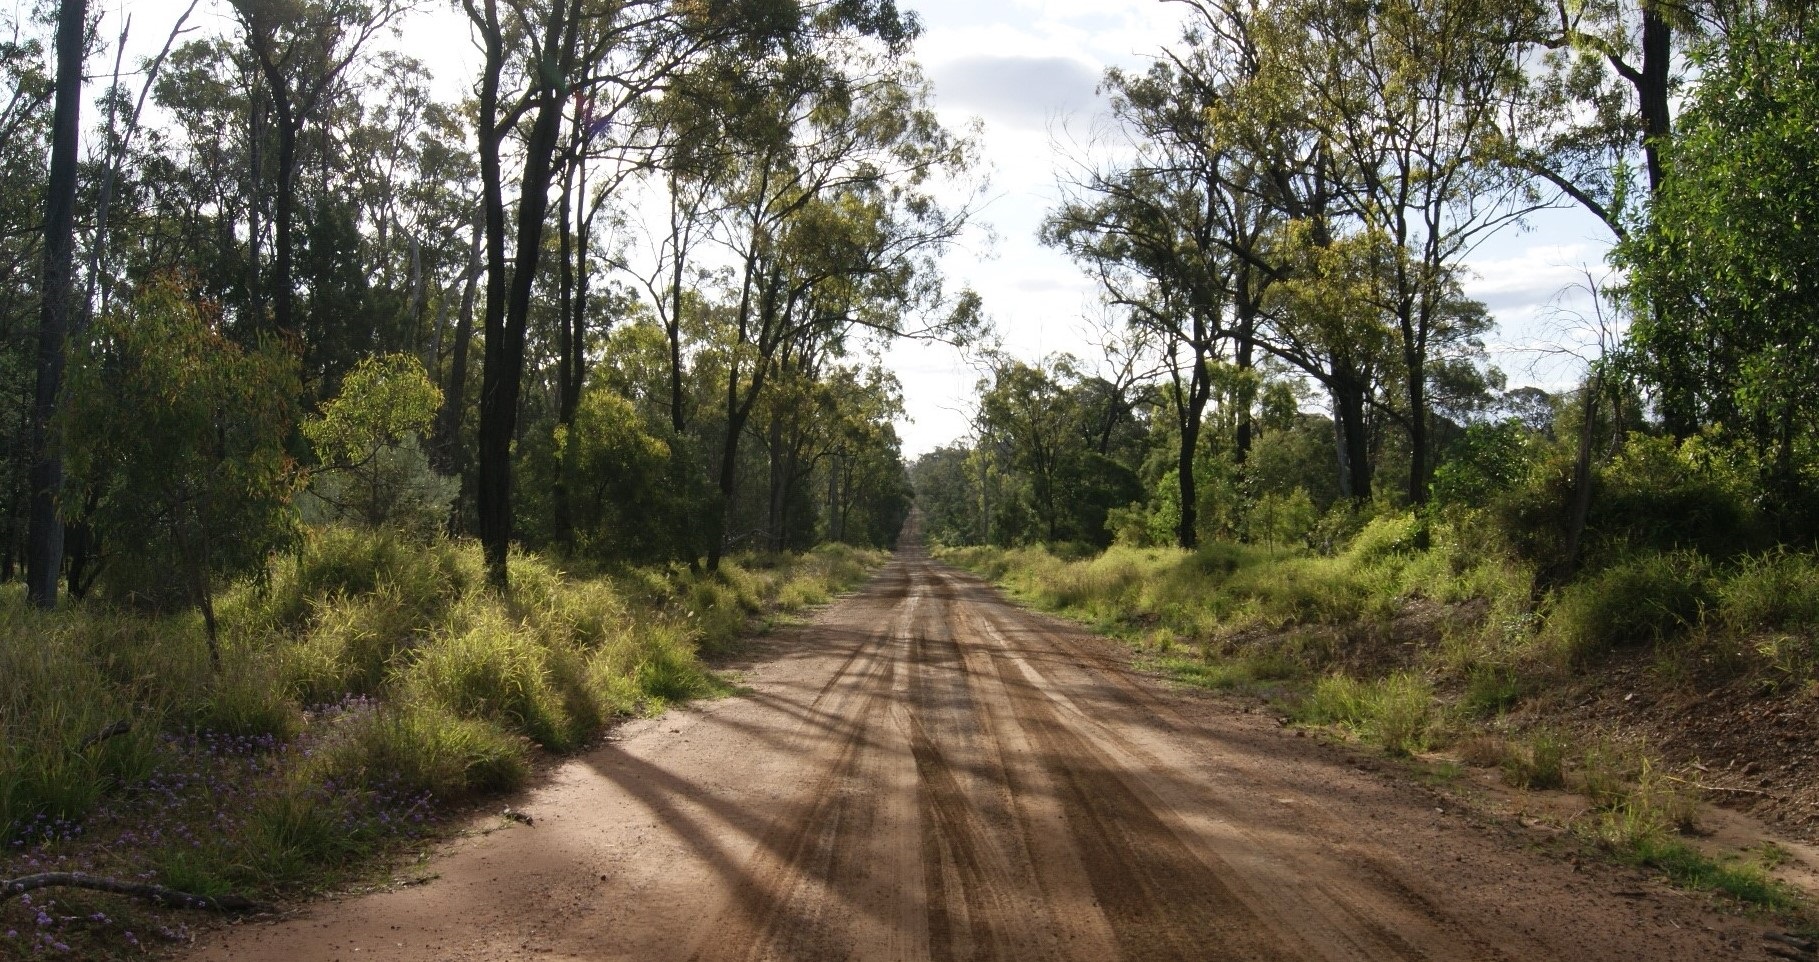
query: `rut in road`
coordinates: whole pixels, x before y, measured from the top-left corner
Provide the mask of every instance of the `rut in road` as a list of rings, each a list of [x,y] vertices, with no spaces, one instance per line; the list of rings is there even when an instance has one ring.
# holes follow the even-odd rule
[[[433,883],[316,908],[297,919],[220,934],[198,954],[209,959],[341,959],[938,960],[1462,960],[1728,958],[1758,946],[1748,922],[1715,916],[1670,893],[1643,900],[1612,897],[1610,880],[1537,856],[1433,809],[1420,795],[1369,777],[1271,724],[1129,674],[1106,642],[1010,605],[979,580],[933,563],[909,547],[859,593],[768,644],[740,696],[630,727],[617,741],[565,767],[519,806],[537,815],[537,827],[466,838],[440,858]]]

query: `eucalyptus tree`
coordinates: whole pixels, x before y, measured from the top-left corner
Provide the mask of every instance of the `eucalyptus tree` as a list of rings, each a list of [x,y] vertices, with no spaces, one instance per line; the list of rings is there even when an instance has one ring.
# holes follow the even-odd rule
[[[231,0],[244,32],[243,41],[264,84],[258,93],[269,106],[277,150],[274,173],[273,258],[270,281],[260,286],[271,295],[273,329],[288,337],[300,333],[294,313],[293,261],[296,238],[292,230],[297,206],[298,141],[307,126],[318,119],[369,42],[409,8],[411,0]]]
[[[735,175],[728,178],[720,239],[736,261],[725,321],[712,338],[724,371],[724,405],[718,476],[719,503],[708,549],[708,566],[715,569],[725,549],[727,518],[738,490],[738,453],[746,424],[780,362],[818,342],[839,342],[857,328],[883,336],[964,337],[975,315],[967,310],[941,315],[941,287],[934,257],[960,235],[970,211],[943,208],[929,193],[938,180],[959,177],[971,161],[972,144],[941,129],[927,103],[926,85],[904,56],[914,25],[895,22],[874,28],[876,37],[830,38],[811,53],[778,60],[761,97],[754,95],[747,112],[749,147]]]
[[[1184,549],[1196,546],[1198,491],[1194,462],[1212,389],[1211,363],[1231,340],[1240,365],[1252,363],[1262,274],[1237,252],[1251,250],[1270,215],[1253,195],[1232,188],[1231,180],[1246,177],[1245,158],[1222,143],[1209,112],[1221,96],[1215,79],[1176,58],[1159,60],[1147,73],[1138,76],[1114,69],[1105,75],[1114,114],[1128,140],[1125,159],[1113,169],[1086,171],[1044,223],[1042,238],[1089,267],[1113,305],[1128,312],[1131,323],[1152,333],[1161,345],[1169,383],[1166,396],[1175,421],[1177,476],[1181,509],[1175,540]],[[1241,418],[1237,448],[1240,461],[1249,446],[1249,419]]]
[[[42,221],[47,172],[43,159],[49,152],[54,82],[47,67],[43,40],[33,34],[39,24],[13,21],[8,14],[0,14],[0,90],[7,91],[0,113],[0,445],[7,453],[0,465],[0,580],[10,580],[23,555],[31,492],[28,480],[33,458],[33,381],[36,363],[34,329],[40,320],[38,291],[42,269]]]
[[[757,60],[801,37],[812,11],[782,0],[757,0],[707,5],[667,0],[638,0],[611,4],[581,0],[461,0],[483,54],[475,124],[480,167],[486,267],[485,348],[480,404],[476,509],[491,580],[506,584],[506,559],[512,534],[511,447],[517,424],[531,302],[538,275],[565,105],[578,95],[592,105],[593,122],[611,126],[692,63],[720,50],[740,59]],[[515,253],[508,268],[504,165],[506,145],[520,131],[523,139],[516,152],[518,194],[511,240]],[[841,4],[831,8],[844,17],[869,15],[868,4]]]
[[[1280,72],[1281,89],[1306,104],[1301,111],[1334,161],[1341,229],[1356,241],[1367,283],[1352,288],[1395,331],[1401,398],[1391,412],[1409,435],[1410,457],[1406,497],[1415,504],[1426,500],[1431,456],[1430,362],[1457,298],[1457,277],[1463,258],[1489,237],[1544,203],[1501,150],[1502,118],[1526,95],[1529,66],[1522,47],[1508,41],[1526,25],[1522,11],[1492,0],[1397,0],[1365,7],[1333,0],[1302,0],[1270,8],[1276,23],[1264,59]]]
[[[37,333],[36,382],[31,434],[30,515],[28,530],[27,585],[29,599],[40,608],[55,608],[63,554],[63,525],[55,501],[64,476],[60,446],[51,433],[62,393],[67,333],[75,306],[75,221],[83,64],[86,53],[87,0],[62,0],[58,8],[56,38],[57,73],[51,127],[51,147],[44,205],[43,283],[40,292],[40,321]]]

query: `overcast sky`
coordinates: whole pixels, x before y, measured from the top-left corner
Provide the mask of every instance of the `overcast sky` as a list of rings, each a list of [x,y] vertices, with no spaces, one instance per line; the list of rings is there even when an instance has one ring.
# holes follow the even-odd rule
[[[939,115],[952,127],[982,120],[982,155],[991,184],[975,235],[945,260],[949,289],[971,287],[980,293],[1007,349],[1028,359],[1066,350],[1090,362],[1094,349],[1087,317],[1097,316],[1093,286],[1064,256],[1037,243],[1038,225],[1060,196],[1057,181],[1105,118],[1096,86],[1110,65],[1142,70],[1159,49],[1176,41],[1186,7],[1157,0],[897,0],[920,16],[925,29],[916,53],[934,85]],[[1539,355],[1531,349],[1585,307],[1586,299],[1560,296],[1588,268],[1600,273],[1609,236],[1597,221],[1577,211],[1540,214],[1525,230],[1509,230],[1477,252],[1467,293],[1488,303],[1502,325],[1493,348],[1494,358],[1515,383],[1563,387],[1575,374],[1555,361],[1531,370]],[[899,427],[910,457],[968,434],[967,409],[978,374],[955,349],[939,345],[899,344],[885,358],[903,382],[908,419]],[[431,66],[441,96],[453,98],[470,88],[480,62],[460,15],[448,0],[432,0],[406,24],[398,45]],[[186,3],[181,0],[93,0],[93,10],[103,15],[102,34],[112,40],[124,14],[133,14],[133,49],[153,53]],[[196,20],[206,30],[232,30],[232,12],[225,0],[203,0]]]

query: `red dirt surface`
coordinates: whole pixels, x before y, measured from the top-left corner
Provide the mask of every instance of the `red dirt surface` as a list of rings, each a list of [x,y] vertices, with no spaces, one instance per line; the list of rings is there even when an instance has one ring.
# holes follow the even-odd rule
[[[1760,925],[1616,867],[1549,856],[1404,780],[1371,774],[1352,752],[1286,731],[1268,716],[1131,672],[1121,646],[1007,603],[991,587],[908,548],[866,587],[804,626],[756,643],[740,695],[623,726],[607,745],[561,766],[548,782],[511,803],[536,821],[459,839],[432,858],[428,883],[308,907],[290,919],[240,925],[208,935],[193,958],[242,962],[332,960],[1037,960],[1684,960],[1770,958]]]

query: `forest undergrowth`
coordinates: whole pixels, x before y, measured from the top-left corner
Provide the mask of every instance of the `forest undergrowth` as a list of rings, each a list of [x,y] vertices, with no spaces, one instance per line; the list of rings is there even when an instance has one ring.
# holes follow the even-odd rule
[[[1536,569],[1486,546],[1480,529],[1393,512],[1375,518],[1333,552],[1212,541],[1197,550],[1117,545],[1087,557],[1042,546],[941,548],[941,557],[999,583],[1022,602],[1084,623],[1134,646],[1138,665],[1189,685],[1262,697],[1286,723],[1318,728],[1413,760],[1410,768],[1458,779],[1466,765],[1492,772],[1509,790],[1580,792],[1586,801],[1566,827],[1583,843],[1690,888],[1721,892],[1755,909],[1787,914],[1810,927],[1810,905],[1755,853],[1710,853],[1697,844],[1701,796],[1756,801],[1764,816],[1810,833],[1814,773],[1780,748],[1796,742],[1753,728],[1751,718],[1810,716],[1819,692],[1819,556],[1782,549],[1718,560],[1690,551],[1634,551],[1559,587],[1538,587]]]
[[[264,577],[237,585],[220,598],[221,663],[212,666],[199,615],[154,616],[99,604],[74,605],[48,615],[30,609],[17,585],[0,586],[0,675],[14,682],[0,689],[0,880],[50,872],[77,872],[160,885],[205,897],[232,893],[276,902],[356,880],[410,855],[475,803],[523,785],[540,760],[584,748],[615,719],[659,713],[668,705],[731,690],[702,659],[730,651],[740,634],[854,586],[884,554],[831,543],[798,556],[733,558],[715,576],[678,566],[629,568],[577,576],[534,554],[514,554],[508,593],[489,588],[479,545],[331,528],[312,532],[299,550],[276,558]],[[43,888],[0,903],[0,957],[131,957],[187,938],[195,917],[106,894]]]

